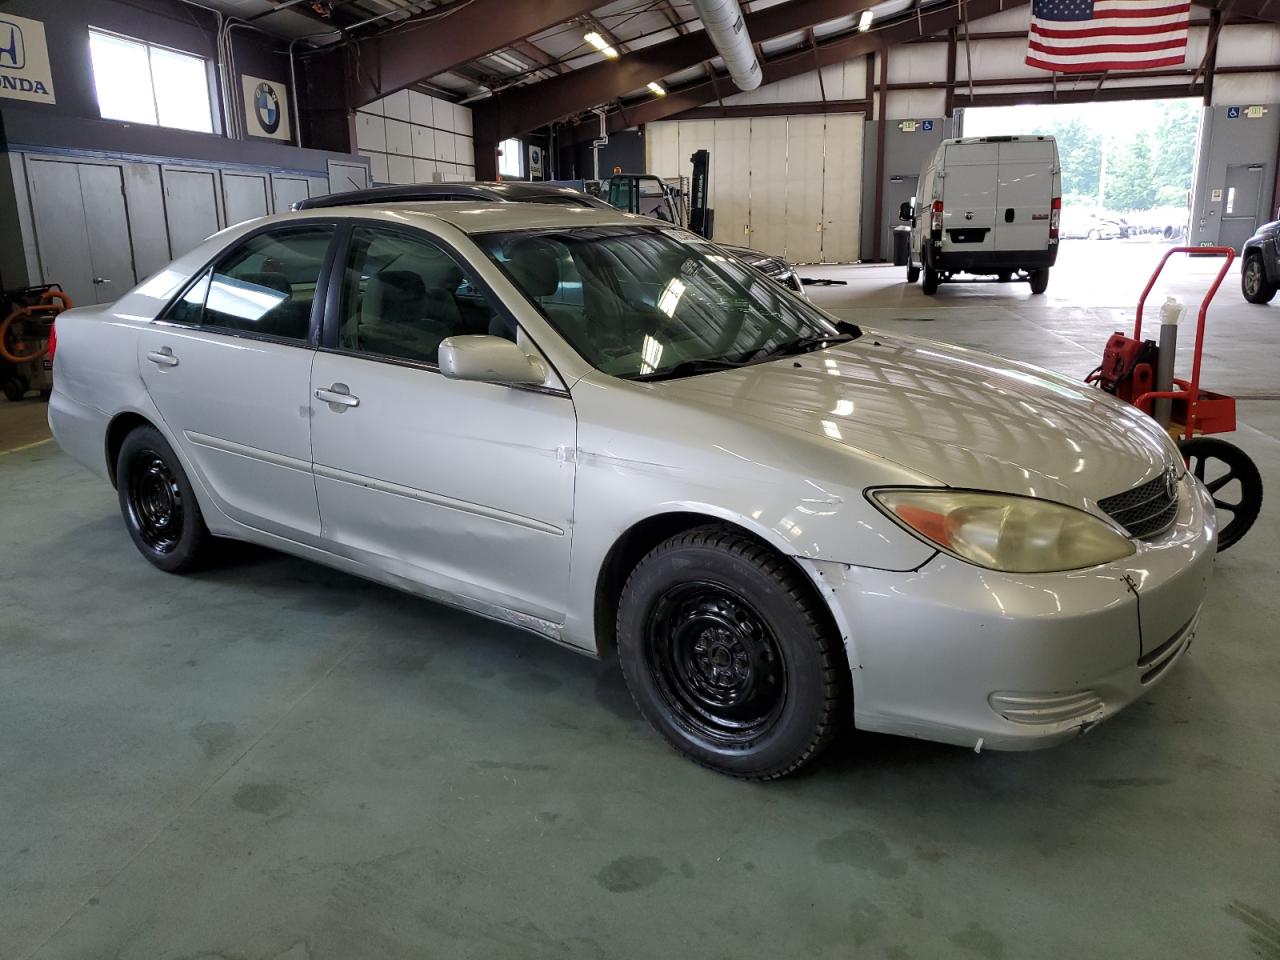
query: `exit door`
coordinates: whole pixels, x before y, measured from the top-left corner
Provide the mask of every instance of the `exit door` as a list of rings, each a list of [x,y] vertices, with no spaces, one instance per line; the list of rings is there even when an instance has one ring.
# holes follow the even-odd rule
[[[1241,164],[1227,166],[1223,197],[1219,244],[1240,251],[1244,243],[1255,231],[1259,217],[1264,166],[1260,164]]]
[[[31,159],[28,170],[38,251],[44,283],[59,283],[77,306],[111,302],[126,292],[136,283],[122,170],[118,165]]]

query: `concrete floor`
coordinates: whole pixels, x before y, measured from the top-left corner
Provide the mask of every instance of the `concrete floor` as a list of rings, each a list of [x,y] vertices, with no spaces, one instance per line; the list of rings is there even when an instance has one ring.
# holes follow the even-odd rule
[[[514,631],[265,551],[235,548],[216,569],[187,579],[165,576],[136,556],[117,514],[113,492],[46,443],[0,456],[0,958],[277,958],[837,958],[1280,957],[1280,610],[1277,493],[1252,535],[1221,559],[1193,654],[1150,696],[1080,740],[1047,752],[987,754],[873,735],[851,735],[810,772],[779,784],[742,785],[679,760],[641,724],[614,670]],[[815,290],[814,299],[858,321],[987,348],[1083,375],[1128,311],[1156,248],[1102,242],[1068,250],[1046,297],[1032,299],[1024,287],[948,286],[934,299],[901,285],[901,270],[874,267],[806,269],[851,279],[850,286]],[[1273,490],[1280,490],[1280,309],[1245,306],[1233,277],[1214,314],[1206,383],[1250,395],[1236,440],[1256,458]],[[15,444],[18,407],[0,403],[0,449]],[[1182,262],[1178,289],[1186,295],[1208,264]]]

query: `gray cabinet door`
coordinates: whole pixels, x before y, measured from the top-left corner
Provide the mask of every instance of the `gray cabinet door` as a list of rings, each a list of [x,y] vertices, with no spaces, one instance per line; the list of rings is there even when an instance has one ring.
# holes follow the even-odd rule
[[[308,180],[304,177],[294,177],[272,176],[272,187],[275,213],[289,212],[293,203],[310,197],[310,189]]]
[[[171,256],[177,258],[188,252],[219,229],[218,203],[215,172],[165,168],[163,174],[166,215],[170,238]]]
[[[77,305],[95,304],[92,267],[77,165],[69,161],[28,160],[28,180],[31,191],[37,250],[44,283],[59,283]]]
[[[122,170],[118,166],[80,164],[79,171],[91,265],[93,270],[94,303],[111,302],[132,288],[136,281],[127,209],[125,199]]]
[[[250,219],[265,216],[269,213],[267,175],[223,173],[222,177],[224,202],[226,213],[226,224],[230,226]]]
[[[121,167],[111,164],[76,163],[71,161],[32,159],[28,165],[37,243],[44,283],[59,283],[78,306],[110,302],[128,290],[136,282]]]

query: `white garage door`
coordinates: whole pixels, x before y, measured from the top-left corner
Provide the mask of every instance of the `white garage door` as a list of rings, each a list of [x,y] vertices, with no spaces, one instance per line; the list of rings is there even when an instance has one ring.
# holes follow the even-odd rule
[[[715,239],[725,243],[745,245],[800,262],[847,262],[859,259],[863,117],[855,114],[655,122],[646,126],[646,162],[648,172],[667,178],[691,176],[690,156],[699,148],[711,150],[712,166],[708,198],[715,213]]]

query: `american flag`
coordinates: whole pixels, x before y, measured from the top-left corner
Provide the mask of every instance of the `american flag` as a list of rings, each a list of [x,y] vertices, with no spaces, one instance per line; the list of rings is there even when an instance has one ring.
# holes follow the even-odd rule
[[[1094,73],[1103,71],[1138,70],[1183,65],[1187,42],[1190,3],[1183,0],[1034,0],[1026,61],[1030,66],[1061,73]]]

